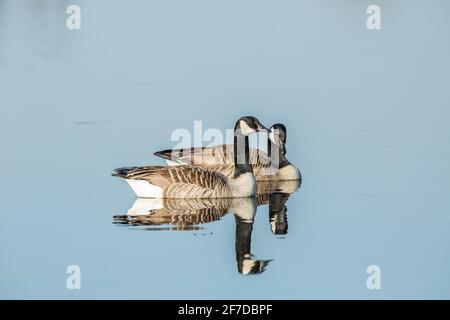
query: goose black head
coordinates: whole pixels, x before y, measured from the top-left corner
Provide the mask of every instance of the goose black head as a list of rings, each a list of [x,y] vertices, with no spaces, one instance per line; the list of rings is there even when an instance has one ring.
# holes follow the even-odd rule
[[[269,138],[270,140],[278,145],[282,145],[286,144],[286,127],[282,124],[279,123],[272,125],[269,131]]]
[[[289,198],[290,194],[286,193],[281,193],[277,192],[269,195],[269,219],[271,227],[272,233],[276,235],[283,235],[287,234],[288,229],[287,216],[287,208],[285,204]]]
[[[287,136],[286,128],[283,124],[279,123],[272,125],[269,131],[268,137],[272,143],[273,143],[280,148],[281,153],[284,155],[286,152],[285,146],[286,142],[286,134]]]
[[[266,132],[269,130],[263,125],[262,125],[258,119],[254,117],[250,116],[244,116],[239,119],[236,123],[235,128],[235,132],[239,131],[242,135],[247,136],[253,133],[260,132]]]

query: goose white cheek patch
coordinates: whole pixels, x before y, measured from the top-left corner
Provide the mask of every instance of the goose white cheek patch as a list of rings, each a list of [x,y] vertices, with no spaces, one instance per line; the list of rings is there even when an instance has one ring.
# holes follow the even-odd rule
[[[273,142],[275,142],[275,138],[274,133],[272,128],[271,130],[268,136],[269,136],[269,139]]]
[[[240,126],[241,132],[243,135],[249,135],[256,132],[256,131],[249,126],[248,125],[246,122],[241,120],[240,122]]]

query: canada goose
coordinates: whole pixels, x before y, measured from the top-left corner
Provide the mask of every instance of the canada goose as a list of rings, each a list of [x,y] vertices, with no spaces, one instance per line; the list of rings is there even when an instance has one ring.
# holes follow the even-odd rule
[[[199,225],[209,223],[221,219],[225,214],[230,213],[252,220],[256,210],[256,200],[251,196],[246,198],[209,198],[163,199],[137,198],[131,208],[128,210],[126,215],[120,215],[114,216],[114,223],[120,225],[143,226],[152,226],[156,229],[162,228],[173,230],[193,230],[200,229]]]
[[[245,147],[249,149],[249,154],[250,162],[253,167],[253,172],[257,181],[278,180],[301,180],[301,174],[299,169],[288,161],[286,157],[286,127],[282,124],[274,124],[269,130],[267,152],[261,150],[256,148]],[[229,178],[234,175],[234,150],[233,145],[224,144],[218,146],[168,150],[158,151],[153,154],[167,160],[169,165],[181,165],[190,164],[201,167],[220,172]]]
[[[288,227],[287,216],[287,208],[286,203],[292,193],[296,192],[301,187],[301,180],[290,180],[288,181],[265,181],[257,183],[257,194],[256,201],[258,206],[268,204],[269,206],[269,222],[272,233],[276,235],[283,235],[287,234]]]
[[[260,131],[268,131],[256,118],[247,116],[241,118],[236,122],[234,130],[234,145],[233,174],[228,177],[219,172],[214,171],[208,168],[199,167],[188,165],[184,165],[168,167],[164,166],[151,166],[119,168],[114,171],[111,175],[123,178],[127,181],[138,197],[151,198],[223,198],[246,197],[254,196],[256,192],[256,181],[249,161],[248,135]],[[246,146],[243,153],[241,146]]]
[[[250,198],[218,198],[196,199],[159,199],[137,198],[132,207],[128,210],[126,215],[120,215],[114,216],[114,223],[118,225],[127,225],[145,227],[149,230],[198,230],[203,228],[198,225],[212,222],[218,220],[226,214],[233,205],[239,206],[241,199],[252,199]]]
[[[269,222],[272,233],[276,235],[283,235],[287,234],[288,227],[287,216],[287,208],[286,203],[289,198],[291,194],[289,193],[273,193],[269,194],[257,195],[257,206],[268,204],[269,208]]]

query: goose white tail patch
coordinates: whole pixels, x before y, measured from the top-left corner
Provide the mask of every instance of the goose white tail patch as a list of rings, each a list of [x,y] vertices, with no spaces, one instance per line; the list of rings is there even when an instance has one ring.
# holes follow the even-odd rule
[[[169,166],[177,166],[182,165],[182,163],[170,160],[166,160],[166,164]]]
[[[144,180],[140,180],[126,179],[127,182],[138,197],[143,198],[162,198],[163,195],[162,188],[159,187],[151,184],[147,181]]]
[[[127,210],[127,215],[135,216],[144,215],[148,215],[152,210],[161,209],[163,208],[163,199],[161,198],[138,198],[134,203],[131,208]]]

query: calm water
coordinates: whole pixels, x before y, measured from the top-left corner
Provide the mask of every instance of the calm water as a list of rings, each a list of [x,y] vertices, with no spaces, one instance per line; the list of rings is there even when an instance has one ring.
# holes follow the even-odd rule
[[[450,298],[450,110],[450,30],[448,1],[377,1],[382,8],[382,31],[367,31],[365,10],[371,1],[175,1],[76,1],[82,9],[82,30],[70,31],[65,28],[66,7],[74,1],[40,0],[30,1],[0,0],[0,215],[0,298],[182,298],[369,298]],[[279,221],[269,211],[269,199],[258,199],[238,205],[201,203],[190,211],[210,209],[203,223],[152,221],[139,216],[123,216],[136,205],[136,198],[125,182],[110,176],[111,169],[121,166],[164,163],[151,152],[172,147],[171,132],[178,127],[193,130],[194,120],[202,120],[204,128],[229,129],[242,114],[254,114],[266,125],[282,121],[288,128],[287,158],[302,169],[302,187],[289,196],[274,195]],[[381,269],[381,290],[366,289],[366,267],[377,264]],[[81,290],[66,289],[67,265],[81,266]],[[246,208],[251,218],[243,218],[228,208]],[[244,275],[250,264],[257,274]],[[282,232],[272,232],[274,220]]]

